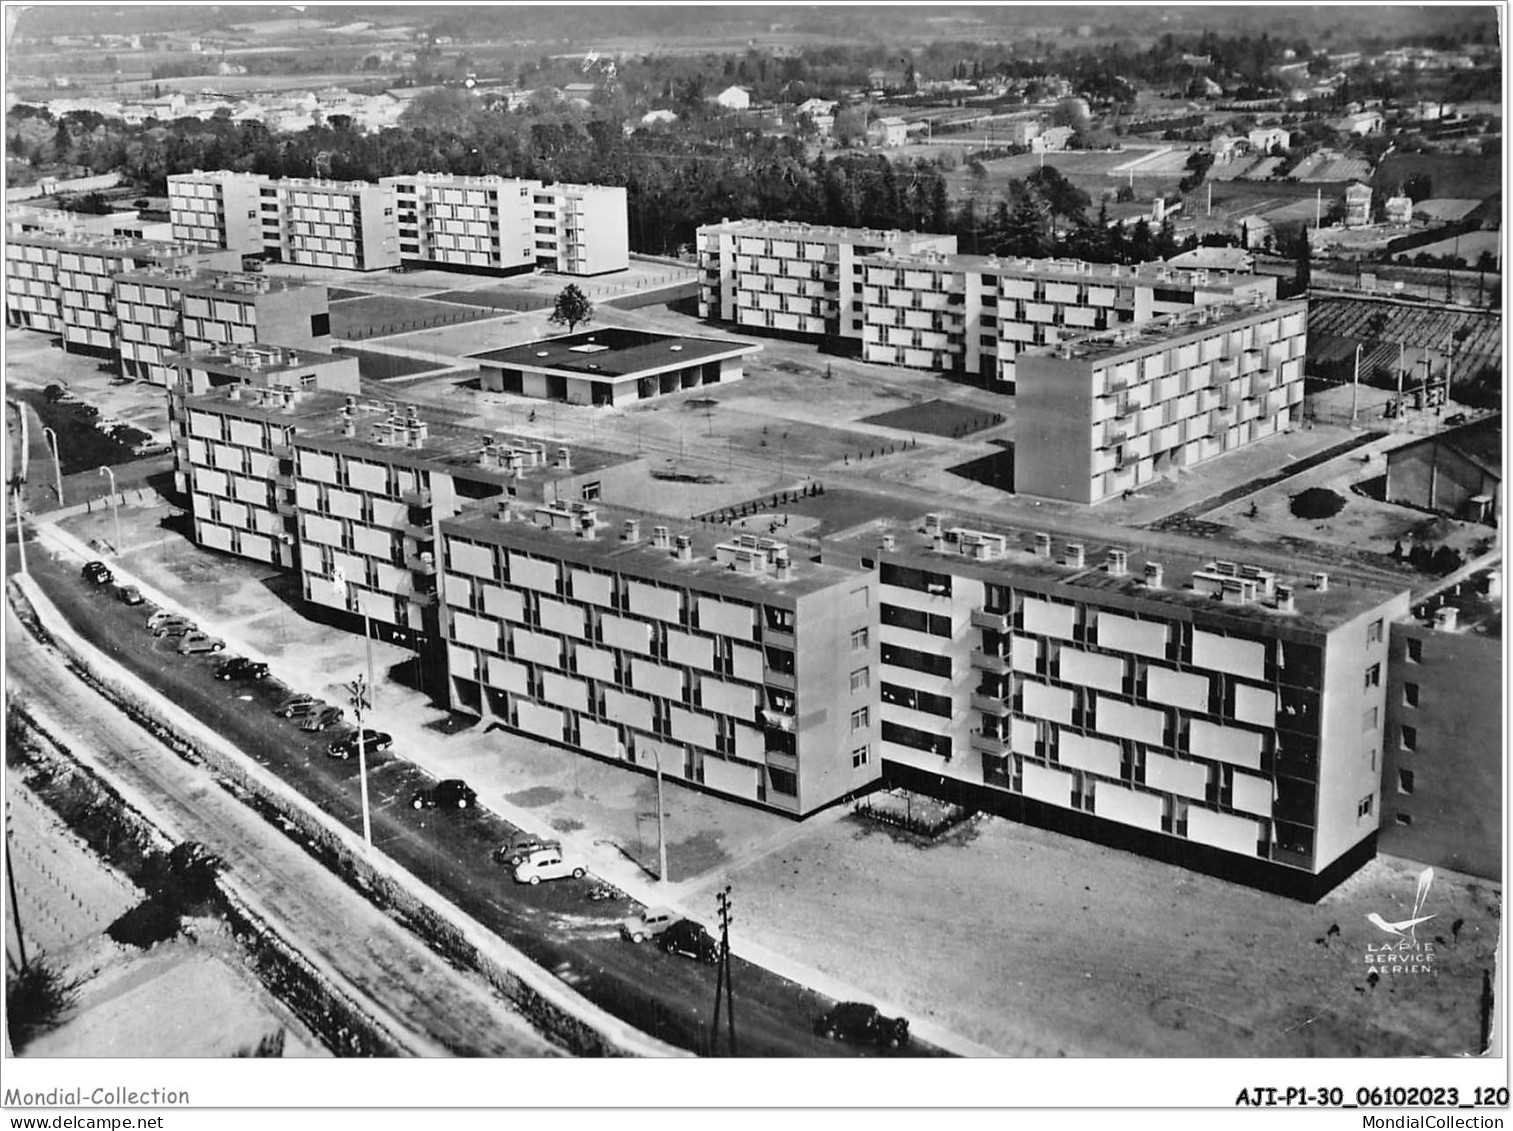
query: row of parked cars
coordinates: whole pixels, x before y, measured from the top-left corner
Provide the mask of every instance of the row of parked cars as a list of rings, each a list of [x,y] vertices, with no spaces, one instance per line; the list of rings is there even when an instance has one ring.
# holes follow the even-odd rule
[[[225,642],[199,630],[198,626],[188,618],[159,609],[148,617],[146,627],[155,637],[171,642],[180,654],[217,653],[225,650]],[[103,561],[91,561],[84,566],[82,571],[84,578],[97,587],[101,588],[115,584],[114,574]],[[116,597],[127,606],[137,606],[146,602],[137,586],[124,584],[115,587]]]

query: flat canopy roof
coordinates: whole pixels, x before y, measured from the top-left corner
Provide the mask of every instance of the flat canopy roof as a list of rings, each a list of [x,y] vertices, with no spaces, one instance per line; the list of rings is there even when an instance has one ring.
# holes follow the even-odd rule
[[[582,376],[615,379],[679,368],[700,362],[757,352],[761,346],[734,341],[687,337],[612,327],[599,328],[470,355],[493,366],[534,370],[547,370]]]

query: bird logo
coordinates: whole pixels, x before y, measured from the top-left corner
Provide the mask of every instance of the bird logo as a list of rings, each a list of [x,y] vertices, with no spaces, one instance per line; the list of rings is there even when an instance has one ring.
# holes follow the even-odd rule
[[[1432,883],[1433,867],[1425,869],[1419,876],[1412,914],[1409,918],[1396,922],[1388,922],[1379,914],[1375,912],[1368,913],[1365,917],[1372,924],[1387,933],[1402,938],[1416,941],[1416,926],[1435,917],[1434,915],[1420,915]]]

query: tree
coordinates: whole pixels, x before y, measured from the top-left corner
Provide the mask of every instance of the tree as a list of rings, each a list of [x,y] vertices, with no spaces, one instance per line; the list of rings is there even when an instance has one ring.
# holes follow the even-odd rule
[[[1311,281],[1311,250],[1306,228],[1301,234],[1297,248],[1295,277],[1294,281],[1299,293],[1305,292]]]
[[[578,325],[592,320],[594,310],[593,305],[575,284],[569,284],[557,295],[553,312],[549,319],[550,324],[566,325],[570,334]]]

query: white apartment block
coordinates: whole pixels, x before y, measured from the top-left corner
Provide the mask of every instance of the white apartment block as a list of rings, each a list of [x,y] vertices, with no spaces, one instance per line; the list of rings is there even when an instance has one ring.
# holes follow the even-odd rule
[[[170,219],[174,238],[234,251],[243,255],[260,255],[263,251],[261,189],[269,180],[265,175],[221,170],[205,172],[197,170],[189,174],[170,175],[167,179]]]
[[[699,315],[745,326],[805,335],[862,339],[861,270],[865,257],[883,252],[914,254],[926,252],[955,253],[955,236],[761,221],[728,221],[699,228],[696,237],[700,270]]]
[[[1021,355],[1018,365],[1019,432],[1015,450],[1015,490],[1020,493],[1089,504],[1138,488],[1172,471],[1193,466],[1286,429],[1301,410],[1306,339],[1306,300],[1269,302],[1260,299],[1197,309],[1136,325],[1075,338]]]
[[[62,250],[74,242],[64,236],[38,232],[22,234],[12,229],[7,238],[5,250],[6,317],[8,325],[58,335],[62,334],[63,326],[57,263]]]
[[[659,767],[668,778],[799,817],[875,783],[879,768],[872,636],[874,577],[790,556],[787,546],[768,539],[668,526],[659,518],[585,503],[508,504],[478,507],[440,524],[445,663],[451,705],[518,732],[650,772]]]
[[[1160,263],[1126,266],[1070,260],[1003,259],[961,255],[880,255],[868,256],[861,268],[863,310],[862,357],[872,362],[979,375],[997,391],[1015,392],[1016,356],[1025,349],[1054,344],[1069,336],[1143,322],[1163,314],[1254,295],[1275,298],[1276,278],[1220,271],[1184,270]]]
[[[560,183],[533,187],[533,200],[536,262],[539,267],[566,275],[590,276],[628,269],[629,263],[627,193],[624,187]]]
[[[283,179],[260,187],[264,251],[275,254],[284,262],[369,272],[400,265],[396,195],[392,185],[310,179]]]
[[[508,274],[532,271],[536,265],[535,201],[533,193],[540,183],[496,177],[468,177],[423,173],[412,176],[382,178],[380,185],[392,185],[396,193],[400,260],[489,273]]]
[[[1313,900],[1372,855],[1377,825],[1387,652],[1384,627],[1408,610],[1409,593],[1298,570],[1290,558],[1245,564],[1192,555],[1196,541],[1162,538],[1160,546],[1053,544],[1051,536],[932,513],[922,523],[865,529],[824,544],[825,561],[877,571],[880,656],[878,672],[885,782],[923,788],[1020,820]]]

